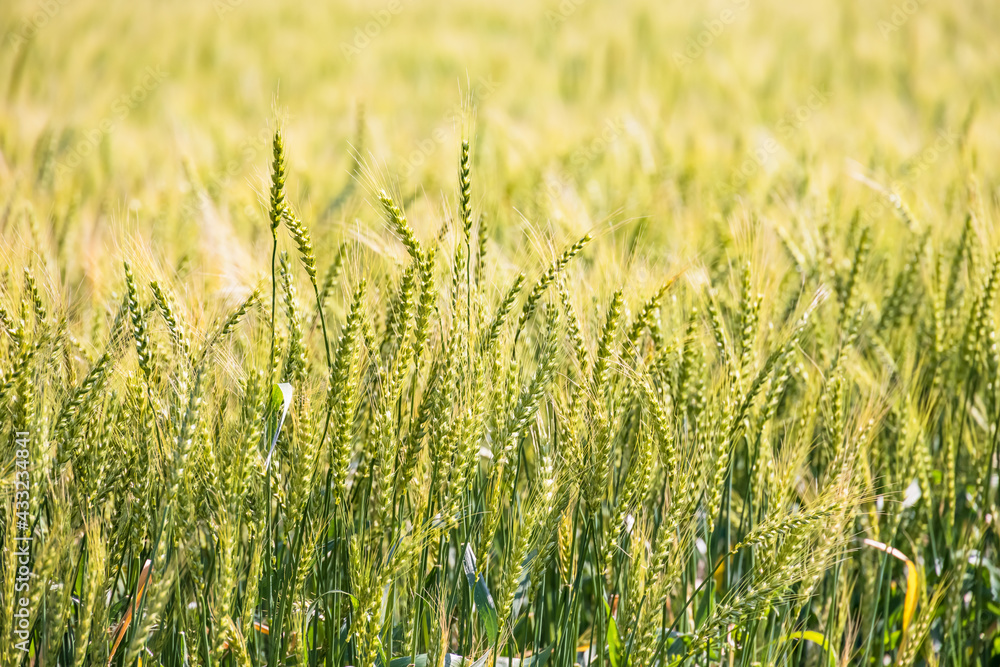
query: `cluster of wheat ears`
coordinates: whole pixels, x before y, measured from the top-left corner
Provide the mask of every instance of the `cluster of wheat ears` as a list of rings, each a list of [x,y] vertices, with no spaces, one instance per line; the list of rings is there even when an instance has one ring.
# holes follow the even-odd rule
[[[490,221],[476,209],[470,144],[461,143],[455,206],[436,237],[420,238],[388,186],[370,197],[408,261],[351,275],[352,241],[319,253],[285,189],[286,155],[280,131],[274,134],[268,216],[273,240],[270,275],[216,322],[190,317],[168,274],[147,263],[120,261],[115,297],[82,314],[66,307],[65,286],[28,200],[14,198],[5,206],[3,229],[34,240],[23,254],[6,254],[0,287],[0,400],[3,452],[0,462],[0,662],[4,665],[354,665],[566,665],[986,664],[997,640],[997,425],[1000,421],[995,303],[1000,263],[984,242],[986,218],[973,178],[966,184],[968,218],[959,235],[934,237],[892,192],[886,194],[906,229],[904,249],[876,244],[861,214],[834,235],[828,220],[780,232],[789,270],[777,273],[756,258],[731,251],[708,267],[673,272],[647,295],[628,288],[590,298],[592,235],[571,243],[547,265],[526,266],[503,284],[489,271]]]

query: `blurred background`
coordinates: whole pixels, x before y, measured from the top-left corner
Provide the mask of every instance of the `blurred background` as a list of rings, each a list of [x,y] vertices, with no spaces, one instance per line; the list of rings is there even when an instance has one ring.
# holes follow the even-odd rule
[[[495,240],[517,248],[533,230],[568,239],[606,223],[654,256],[692,256],[726,236],[687,233],[735,214],[800,216],[814,196],[849,211],[880,199],[875,182],[904,192],[913,211],[939,227],[963,219],[954,202],[954,173],[977,173],[991,207],[997,176],[1000,5],[986,1],[881,0],[873,2],[714,0],[700,3],[581,0],[433,2],[421,0],[322,3],[245,0],[5,0],[0,7],[0,205],[16,190],[48,193],[48,216],[61,240],[99,253],[109,229],[127,225],[152,237],[169,237],[166,261],[179,262],[187,239],[205,233],[204,217],[211,212],[215,245],[238,241],[251,250],[270,236],[261,204],[275,122],[285,128],[290,164],[289,191],[319,238],[382,223],[370,203],[372,187],[388,185],[400,194],[418,230],[430,235],[455,194],[458,147],[463,131],[473,138],[477,206],[497,219]]]

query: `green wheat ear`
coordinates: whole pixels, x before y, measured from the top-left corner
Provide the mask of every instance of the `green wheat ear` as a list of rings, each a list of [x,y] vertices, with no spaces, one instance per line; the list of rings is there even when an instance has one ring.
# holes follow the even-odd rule
[[[652,334],[656,345],[661,345],[662,341],[656,333],[657,312],[661,305],[663,298],[674,282],[670,280],[661,285],[657,292],[644,303],[628,331],[623,349],[628,354],[634,354],[638,352],[638,343],[644,329],[648,328]]]
[[[33,273],[28,267],[24,267],[23,273],[25,282],[26,290],[30,297],[36,319],[39,324],[44,324],[48,318],[48,314],[35,280]]]
[[[436,257],[434,248],[430,248],[427,252],[423,254],[419,262],[420,295],[415,318],[413,349],[414,366],[419,370],[422,360],[423,354],[430,336],[431,318],[435,307],[437,295],[434,278],[435,261]]]
[[[148,383],[153,373],[152,362],[152,355],[146,325],[144,310],[139,302],[139,298],[135,281],[130,264],[126,261],[124,265],[127,295],[127,305],[132,325],[132,331],[140,368]]]
[[[557,281],[557,287],[562,305],[566,315],[568,334],[581,375],[586,372],[588,360],[588,354],[585,341],[582,334],[579,320],[572,302],[572,298],[562,279]]]
[[[260,293],[258,289],[254,288],[245,300],[229,315],[220,328],[215,339],[220,340],[224,339],[229,336],[240,322],[259,299]]]
[[[153,293],[155,303],[167,325],[168,331],[172,342],[185,358],[190,357],[190,348],[185,329],[174,306],[174,302],[171,296],[155,280],[150,282],[150,287]]]
[[[500,303],[495,316],[480,342],[480,353],[485,354],[495,348],[499,340],[502,329],[507,318],[514,306],[518,295],[523,287],[525,280],[524,274],[520,272]]]
[[[280,275],[288,323],[288,343],[284,374],[284,382],[291,382],[297,386],[305,380],[308,361],[304,345],[300,318],[298,312],[297,295],[287,255],[283,251],[279,257]]]
[[[205,344],[195,361],[195,366],[201,366],[216,346],[230,336],[247,314],[260,299],[260,291],[255,287],[245,300],[240,303],[234,311],[230,313]]]
[[[380,190],[379,199],[388,218],[393,231],[399,236],[401,241],[414,260],[419,262],[422,256],[421,247],[403,212],[396,204],[386,190]]]
[[[282,216],[290,233],[298,248],[300,259],[313,287],[317,288],[317,274],[316,263],[311,238],[307,229],[300,219],[285,205]]]
[[[489,227],[485,215],[480,214],[478,221],[477,232],[477,244],[478,248],[476,257],[475,270],[477,285],[483,281],[484,265],[487,254],[487,245],[489,238]]]
[[[285,181],[286,175],[285,152],[283,139],[280,128],[275,131],[272,146],[272,153],[273,157],[270,196],[270,218],[272,235],[276,237],[278,227],[286,211],[285,192]]]
[[[270,195],[270,217],[272,235],[276,237],[278,227],[283,220],[299,250],[300,259],[314,288],[317,286],[317,275],[316,262],[312,242],[309,232],[299,217],[291,210],[286,200],[285,186],[286,178],[286,160],[284,143],[280,128],[274,134],[272,146],[273,156]]]
[[[354,382],[358,361],[357,343],[361,337],[364,298],[367,284],[362,280],[355,293],[352,305],[339,341],[337,353],[331,371],[327,400],[327,416],[323,434],[320,439],[321,444],[325,441],[326,433],[332,422],[333,430],[330,448],[330,460],[332,479],[335,489],[342,490],[345,483],[350,455],[351,436],[353,424],[356,390]]]
[[[588,233],[569,248],[549,266],[532,289],[525,303],[519,318],[515,334],[515,342],[519,337],[526,324],[535,311],[542,296],[558,275],[564,270],[571,260],[579,254],[591,241],[593,237]]]
[[[460,200],[459,215],[463,228],[464,239],[468,243],[471,236],[472,224],[471,201],[471,182],[470,178],[471,168],[471,163],[469,145],[469,141],[464,139],[461,145],[461,150],[459,167]],[[467,258],[470,263],[472,258]]]

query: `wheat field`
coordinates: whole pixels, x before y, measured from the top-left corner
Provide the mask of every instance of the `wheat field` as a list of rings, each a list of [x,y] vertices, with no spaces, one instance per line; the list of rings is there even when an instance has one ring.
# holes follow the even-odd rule
[[[0,11],[0,666],[439,667],[881,666],[1000,665],[1000,405],[998,328],[1000,276],[1000,6],[990,2],[709,0],[702,2],[348,0],[332,4],[251,0],[5,0]]]

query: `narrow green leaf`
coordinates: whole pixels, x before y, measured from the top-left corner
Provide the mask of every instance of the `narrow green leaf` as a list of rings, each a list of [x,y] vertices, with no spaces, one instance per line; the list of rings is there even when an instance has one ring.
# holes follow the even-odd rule
[[[473,594],[473,599],[476,610],[483,620],[490,640],[491,645],[495,646],[498,638],[499,628],[498,615],[494,601],[487,585],[485,575],[478,575],[476,569],[476,558],[470,544],[467,544],[463,564],[463,568]]]
[[[781,637],[778,641],[779,644],[791,640],[800,640],[812,642],[824,648],[827,652],[828,661],[829,667],[836,667],[837,663],[837,658],[836,653],[824,635],[816,631],[797,631]]]
[[[412,664],[415,667],[426,667],[428,663],[428,654],[418,654],[415,660],[411,660],[410,656],[403,656],[394,658],[389,661],[388,667],[407,667]],[[465,660],[463,656],[449,653],[445,655],[443,663],[444,667],[463,667]]]
[[[607,644],[609,653],[609,657],[612,667],[619,667],[621,655],[621,644],[618,632],[616,621],[612,614],[610,606],[606,600],[603,600],[607,615],[608,620],[607,639]]]
[[[280,383],[272,386],[270,409],[270,419],[273,420],[280,410],[280,415],[274,425],[272,441],[265,463],[265,469],[269,468],[272,456],[284,421],[291,403],[294,391],[290,383]]]

